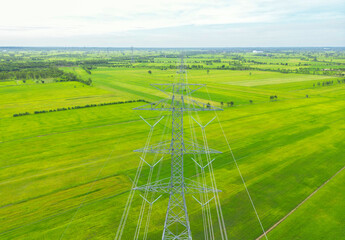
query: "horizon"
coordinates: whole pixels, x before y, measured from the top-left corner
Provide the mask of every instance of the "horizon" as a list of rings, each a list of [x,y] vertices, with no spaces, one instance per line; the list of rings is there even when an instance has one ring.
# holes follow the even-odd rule
[[[151,49],[193,49],[197,50],[210,49],[261,49],[302,49],[306,48],[319,49],[321,48],[325,50],[339,48],[345,48],[345,45],[341,46],[267,46],[263,47],[259,46],[255,46],[241,47],[242,46],[234,47],[221,47],[223,46],[217,47],[187,47],[189,46],[183,47],[153,47],[147,46],[149,47],[123,46],[106,46],[102,47],[94,46],[0,46],[0,49],[13,48],[11,49],[18,48],[29,48],[36,49],[40,48],[59,49],[93,49],[91,48],[100,49],[127,49],[131,50],[133,48],[134,50]]]

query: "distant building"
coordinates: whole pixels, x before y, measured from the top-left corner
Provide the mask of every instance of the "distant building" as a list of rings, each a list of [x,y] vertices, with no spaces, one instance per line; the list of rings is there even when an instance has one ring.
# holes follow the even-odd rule
[[[253,50],[253,53],[263,53],[263,51]]]

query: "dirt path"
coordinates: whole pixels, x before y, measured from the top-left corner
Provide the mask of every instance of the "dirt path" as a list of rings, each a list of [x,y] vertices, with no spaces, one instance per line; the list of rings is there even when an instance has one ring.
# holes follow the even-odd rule
[[[315,194],[322,188],[331,180],[335,177],[342,171],[345,169],[345,166],[342,168],[320,186],[306,198],[293,209],[285,216],[266,231],[266,234],[270,232],[275,228],[288,217],[294,212],[309,199]],[[255,239],[258,240],[262,239],[265,235],[264,233],[257,238]]]

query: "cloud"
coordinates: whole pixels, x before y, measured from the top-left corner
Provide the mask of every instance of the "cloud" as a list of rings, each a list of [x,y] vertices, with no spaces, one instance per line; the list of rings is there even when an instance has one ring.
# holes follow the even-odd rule
[[[63,44],[64,39],[76,39],[84,36],[96,38],[107,35],[123,33],[133,34],[133,31],[140,29],[148,31],[156,29],[179,28],[186,26],[194,26],[195,31],[200,26],[208,26],[232,24],[248,24],[241,26],[245,28],[254,23],[268,24],[293,22],[297,24],[316,21],[328,21],[332,19],[343,21],[345,17],[344,11],[345,5],[344,0],[306,0],[302,1],[298,0],[283,1],[273,0],[216,0],[212,1],[200,0],[125,0],[100,0],[96,1],[84,0],[67,0],[53,1],[33,0],[29,1],[19,0],[6,1],[5,11],[0,15],[0,43],[8,45],[6,41],[10,44],[13,39],[21,38],[30,41],[39,38],[50,39],[54,38]]]

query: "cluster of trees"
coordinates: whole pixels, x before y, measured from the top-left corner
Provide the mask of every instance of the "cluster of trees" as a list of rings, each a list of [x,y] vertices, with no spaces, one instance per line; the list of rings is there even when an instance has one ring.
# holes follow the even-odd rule
[[[50,68],[46,68],[38,69],[40,68],[27,69],[23,69],[15,71],[0,71],[0,80],[16,79],[17,80],[37,79],[48,78],[55,78],[59,77],[64,74],[64,72],[56,67],[48,67]]]
[[[285,73],[313,74],[316,75],[330,75],[345,76],[341,73],[342,69],[340,69],[325,71],[323,69],[315,67],[309,67],[292,69],[280,68],[267,68],[253,67],[249,65],[242,64],[241,62],[230,62],[226,64],[215,66],[212,64],[218,61],[206,61],[206,65],[213,65],[213,66],[206,66],[197,64],[187,64],[185,69],[198,69],[196,70],[205,69],[230,70],[248,70],[265,71]],[[168,69],[176,69],[176,65],[157,66],[151,65],[150,68],[153,69],[167,70]],[[120,64],[112,65],[112,67],[121,67],[132,68],[136,67],[128,63]],[[272,65],[282,65],[286,66],[288,63],[266,63]],[[303,65],[308,65],[306,64],[300,64]]]
[[[89,60],[77,61],[76,64],[79,65],[84,65],[88,66],[101,65],[107,65],[109,62],[109,60],[105,59],[91,59],[93,60]]]
[[[228,107],[232,107],[234,106],[234,102],[232,101],[228,101],[230,102],[226,102],[227,106]],[[276,101],[278,97],[275,95],[274,96],[270,96],[270,100],[272,101]],[[225,103],[224,102],[220,102],[221,106],[222,107],[223,107]],[[253,100],[249,100],[249,103],[252,104],[253,104]],[[211,105],[208,103],[207,106],[208,107]],[[308,95],[305,96],[308,98]]]
[[[233,107],[234,106],[234,102],[232,101],[226,103],[228,107]],[[223,108],[224,103],[225,102],[220,102],[220,103]]]
[[[188,67],[191,69],[202,69],[205,67],[202,65],[192,65]]]
[[[17,60],[15,58],[11,58],[6,62],[7,61],[2,61],[0,65],[0,72],[18,71],[26,69],[37,69],[50,68],[56,66],[50,62],[46,61],[47,62],[39,62],[35,60],[31,59],[31,61],[27,59]]]
[[[81,68],[85,70],[87,73],[91,75],[91,70],[96,68],[98,68],[91,65],[81,65]]]
[[[224,70],[224,69],[229,70],[252,70],[256,69],[249,66],[237,65],[231,66],[227,66],[223,65],[219,67],[218,65],[217,69]]]
[[[83,66],[82,67],[86,72],[87,73],[91,75],[91,72],[87,67]]]
[[[19,57],[12,55],[7,58],[5,56],[1,56],[2,60],[6,60],[1,62],[0,67],[0,80],[29,80],[27,79],[39,80],[49,78],[59,79],[61,81],[77,81],[82,82],[86,84],[91,85],[90,79],[84,80],[72,76],[59,69],[58,67],[63,66],[81,66],[87,73],[91,74],[90,70],[96,68],[95,65],[110,66],[114,63],[109,63],[109,60],[104,59],[78,60],[74,61],[58,59],[51,59],[51,56],[42,53],[40,57],[37,57],[29,55],[29,60],[27,55]],[[71,54],[66,54],[67,58]]]
[[[226,102],[227,106],[229,107],[233,107],[234,106],[234,102],[232,101],[228,102]],[[221,106],[223,107],[224,106],[224,102],[220,102]],[[252,104],[253,104],[253,100],[249,100],[249,103]]]
[[[330,81],[330,80],[328,81],[318,82],[315,84],[314,82],[313,87],[318,86],[331,86],[335,84],[333,83],[341,84],[345,84],[345,79],[341,79],[339,80],[338,78],[337,82],[332,81],[334,80]]]
[[[236,64],[234,65],[230,65],[232,66],[225,65],[213,67],[205,67],[202,65],[186,65],[186,69],[210,69],[229,70],[263,70],[258,68],[253,68],[249,66],[245,66],[240,64]],[[150,66],[150,68],[158,69],[163,70],[172,69],[176,69],[176,65],[169,65],[165,66]],[[127,67],[122,65],[120,66],[117,65],[113,67]],[[131,67],[133,67],[132,65]]]
[[[54,66],[50,66],[45,69],[46,64],[42,64],[43,68],[35,68],[37,64],[30,65],[24,64],[21,68],[12,66],[8,66],[4,69],[11,70],[7,71],[2,68],[0,70],[0,80],[8,80],[12,79],[17,80],[23,80],[23,84],[29,79],[37,80],[43,83],[45,81],[41,79],[54,78],[59,82],[72,81],[77,81],[91,86],[92,82],[91,78],[85,79],[80,78],[76,74],[68,72],[61,70]],[[93,69],[93,67],[82,65],[84,70],[91,74],[90,69]],[[26,65],[27,69],[23,69]]]
[[[125,63],[123,64],[118,63],[110,65],[110,67],[117,68],[134,68],[134,66],[130,63]]]
[[[226,102],[226,103],[228,107],[232,107],[234,106],[234,102],[232,101],[228,102]],[[270,96],[270,101],[276,101],[278,97],[275,95],[274,96]],[[225,102],[220,102],[222,108],[224,106]],[[252,104],[253,104],[253,100],[249,100],[249,103]],[[208,109],[210,106],[209,102],[207,105]],[[306,95],[307,98],[310,96]]]
[[[85,108],[101,106],[111,105],[129,103],[138,102],[142,102],[149,103],[149,102],[143,99],[138,99],[140,100],[133,100],[123,101],[113,102],[94,104],[86,104],[88,105],[70,107],[64,108],[66,107],[61,108],[46,110],[34,111],[34,114],[38,114],[52,112],[63,111],[75,109]],[[23,116],[26,115],[30,115],[30,113],[28,112],[23,113],[13,114],[13,117]]]
[[[288,66],[288,63],[287,63],[279,62],[281,63],[273,62],[262,62],[254,60],[249,60],[251,59],[245,60],[247,59],[242,59],[243,62],[252,63],[258,65],[283,65]]]
[[[340,73],[345,70],[345,69],[340,68],[336,69],[324,69],[317,67],[311,67],[309,68],[299,68],[295,70],[291,70],[289,71],[299,73],[306,74],[329,75],[329,76],[334,75],[343,76],[343,73]]]
[[[63,76],[62,74],[58,80],[57,78],[57,81],[62,82],[71,81],[75,81],[83,83],[87,85],[91,85],[92,83],[91,77],[86,80],[83,79],[79,77],[76,74],[69,72],[66,73],[63,73]]]
[[[227,102],[227,106],[229,107],[233,107],[234,103],[233,101],[229,101],[231,102]]]

